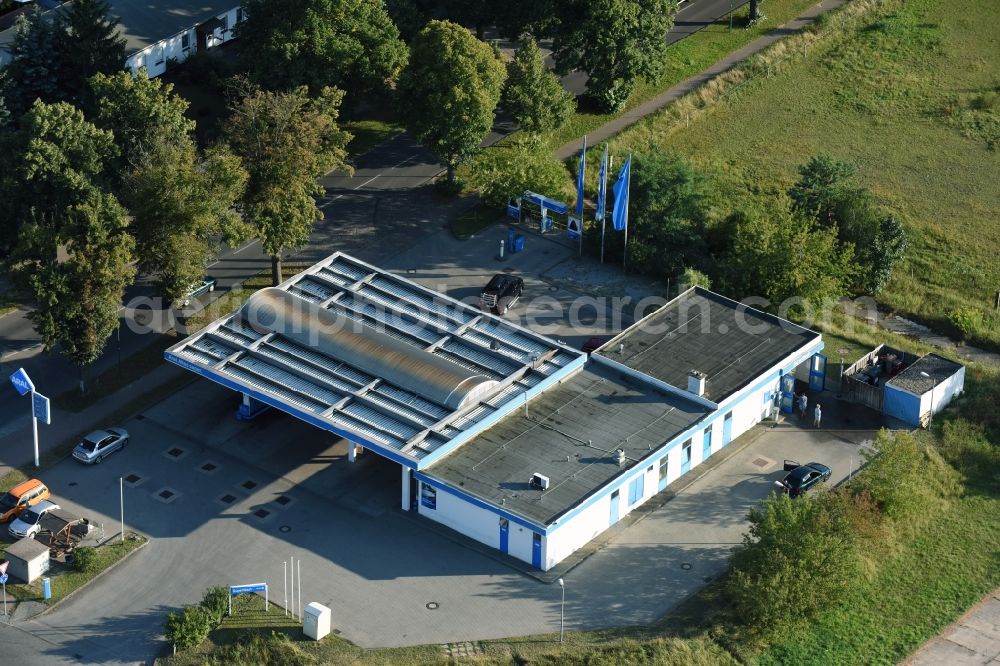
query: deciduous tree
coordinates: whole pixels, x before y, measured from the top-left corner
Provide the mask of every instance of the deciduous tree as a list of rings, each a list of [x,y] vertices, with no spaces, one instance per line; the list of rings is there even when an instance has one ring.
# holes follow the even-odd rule
[[[483,200],[487,205],[499,208],[505,206],[510,197],[519,196],[529,190],[557,199],[565,199],[570,182],[568,173],[562,163],[551,156],[551,152],[543,145],[531,140],[521,140],[483,151],[469,162],[470,183],[478,189]]]
[[[559,4],[559,23],[555,30],[554,52],[559,74],[567,74],[575,69],[588,73],[587,92],[604,110],[617,111],[623,107],[640,77],[653,78],[661,72],[667,57],[666,38],[676,12],[676,0],[563,0]]]
[[[245,79],[239,79],[235,87],[236,98],[226,130],[227,141],[249,174],[247,185],[238,205],[245,221],[260,239],[264,250],[272,259],[274,285],[281,281],[281,252],[299,246],[307,240],[315,222],[323,217],[314,198],[324,192],[316,179],[335,168],[351,170],[346,161],[346,145],[352,136],[338,127],[337,120],[343,96],[342,91],[327,88],[316,98],[311,98],[304,86],[288,92],[273,92],[260,89]]]
[[[248,0],[243,4],[248,18],[236,27],[238,51],[257,81],[271,89],[288,90],[304,84],[315,94],[328,85],[350,90],[383,86],[394,81],[407,60],[407,49],[382,0]]]
[[[510,113],[523,131],[536,134],[561,127],[575,110],[575,100],[573,95],[564,89],[558,77],[545,67],[540,49],[532,35],[526,33],[520,37],[522,43],[507,66],[507,78],[502,97],[502,104]]]
[[[406,121],[409,131],[448,167],[448,182],[454,182],[455,169],[460,162],[476,152],[485,136],[492,127],[505,76],[505,68],[497,52],[488,45],[478,40],[462,26],[445,21],[431,21],[415,38],[411,47],[410,64],[401,77],[398,93],[407,107]]]

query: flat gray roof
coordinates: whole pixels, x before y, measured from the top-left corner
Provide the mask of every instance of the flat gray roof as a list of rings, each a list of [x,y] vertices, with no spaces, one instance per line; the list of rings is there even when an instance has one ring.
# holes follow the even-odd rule
[[[623,472],[644,463],[644,459],[710,413],[705,406],[636,381],[609,367],[593,362],[529,402],[527,412],[520,407],[458,450],[423,471],[429,476],[541,524],[549,524]],[[545,492],[531,487],[528,482],[535,472],[549,477],[551,486]],[[623,448],[628,459],[619,467],[614,451]]]
[[[126,39],[125,52],[127,56],[142,50],[151,45],[186,29],[190,29],[217,15],[239,6],[239,0],[158,0],[154,2],[145,2],[134,0],[109,0],[111,15],[117,17],[122,36]],[[0,47],[5,46],[13,41],[14,27],[0,32]]]
[[[687,390],[688,373],[694,369],[707,375],[705,398],[717,403],[740,389],[785,358],[819,338],[820,334],[696,286],[685,292],[659,310],[643,319],[608,342],[596,353],[683,390]]]
[[[964,366],[934,353],[930,353],[922,357],[887,382],[885,384],[919,395],[929,392],[935,387],[956,374]]]
[[[554,379],[582,363],[584,355],[557,342],[407,280],[338,252],[273,288],[259,292],[240,311],[226,315],[165,351],[167,360],[310,421],[399,460],[417,463],[505,407],[545,379]],[[482,379],[480,390],[461,393],[469,399],[460,405],[442,398],[446,390],[432,390],[431,381],[439,377],[427,368],[455,377],[469,376]],[[279,309],[272,293],[284,293],[290,303],[290,315]],[[246,308],[261,310],[256,322],[246,317]],[[353,337],[349,344],[334,344],[340,330],[344,337]],[[330,325],[329,319],[348,324],[350,329]],[[326,310],[322,319],[313,316],[315,310]]]

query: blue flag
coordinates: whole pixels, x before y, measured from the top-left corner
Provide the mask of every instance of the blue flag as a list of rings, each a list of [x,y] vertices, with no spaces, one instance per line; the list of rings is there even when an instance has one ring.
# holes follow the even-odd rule
[[[597,207],[595,217],[596,220],[600,221],[604,219],[606,202],[606,188],[608,155],[607,148],[605,144],[599,175],[598,191],[596,205]]]
[[[614,201],[614,205],[612,213],[612,219],[613,225],[616,231],[621,231],[626,229],[628,220],[628,202],[631,156],[628,157],[623,165],[619,173],[618,178],[613,187]]]
[[[586,136],[584,136],[579,163],[577,186],[578,193],[577,198],[577,215],[582,221],[584,206],[584,190],[586,163]]]

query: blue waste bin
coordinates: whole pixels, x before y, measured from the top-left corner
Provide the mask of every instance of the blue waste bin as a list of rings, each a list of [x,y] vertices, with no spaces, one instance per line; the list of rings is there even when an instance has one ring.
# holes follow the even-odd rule
[[[511,247],[511,252],[516,253],[523,251],[525,239],[523,233],[515,235],[513,244]]]

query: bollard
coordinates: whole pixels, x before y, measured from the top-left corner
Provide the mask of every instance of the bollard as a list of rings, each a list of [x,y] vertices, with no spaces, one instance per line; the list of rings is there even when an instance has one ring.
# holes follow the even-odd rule
[[[498,258],[502,260],[504,257],[505,244],[505,240],[501,239],[499,242],[499,254]]]

